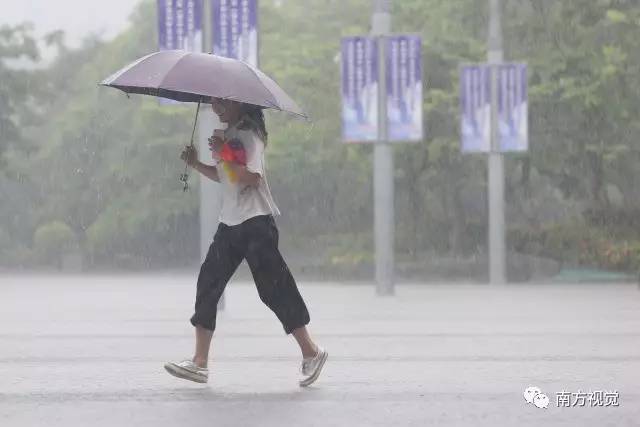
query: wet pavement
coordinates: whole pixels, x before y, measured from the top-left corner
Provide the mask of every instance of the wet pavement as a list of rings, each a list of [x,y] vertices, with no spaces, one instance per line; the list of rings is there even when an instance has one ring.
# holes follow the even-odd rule
[[[319,381],[308,390],[297,387],[299,355],[293,338],[285,336],[274,315],[260,301],[252,284],[233,281],[228,288],[226,309],[220,316],[212,350],[209,385],[200,385],[173,378],[162,369],[165,361],[189,357],[193,349],[192,329],[188,321],[191,314],[195,279],[193,275],[88,277],[0,276],[0,427],[35,426],[357,426],[637,426],[640,419],[640,292],[636,285],[513,285],[502,287],[457,284],[399,285],[396,297],[375,297],[373,285],[301,282],[300,287],[311,311],[311,333],[329,352],[329,359]],[[572,401],[573,407],[557,407],[557,392],[571,393],[601,391],[618,396],[618,406],[594,406]],[[543,410],[525,402],[522,391],[529,386],[538,386],[550,399],[549,407]]]

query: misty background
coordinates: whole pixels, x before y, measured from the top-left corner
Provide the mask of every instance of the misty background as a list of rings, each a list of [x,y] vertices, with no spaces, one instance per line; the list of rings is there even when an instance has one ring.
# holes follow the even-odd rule
[[[192,269],[199,265],[198,179],[191,173],[192,191],[183,194],[178,178],[183,166],[178,153],[189,140],[195,106],[163,106],[153,97],[131,96],[98,86],[98,82],[134,59],[157,50],[156,1],[110,1],[82,16],[79,8],[89,11],[89,2],[57,2],[57,15],[49,2],[2,2],[4,16],[0,20],[0,270],[105,272]],[[615,0],[546,2],[530,0],[505,0],[503,20],[505,60],[529,64],[530,152],[505,156],[508,277],[512,281],[610,274],[628,277],[640,268],[640,177],[638,173],[640,117],[640,8],[635,1]],[[278,219],[282,250],[294,273],[318,278],[371,279],[374,273],[372,146],[341,143],[339,38],[368,33],[371,9],[369,0],[260,0],[260,67],[282,85],[312,118],[310,123],[269,112],[267,157],[270,186],[283,215]],[[459,64],[486,60],[487,3],[474,0],[402,0],[393,3],[393,31],[400,33],[422,33],[423,47],[425,138],[421,143],[395,146],[396,271],[400,280],[447,280],[487,281],[487,169],[484,155],[461,155],[459,145]]]

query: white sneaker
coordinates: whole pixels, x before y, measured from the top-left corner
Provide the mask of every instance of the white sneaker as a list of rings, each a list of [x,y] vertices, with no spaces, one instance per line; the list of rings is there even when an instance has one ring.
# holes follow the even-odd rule
[[[322,348],[318,348],[318,353],[313,357],[303,359],[301,369],[302,374],[306,377],[298,383],[302,387],[306,387],[310,385],[317,380],[326,361],[329,354]]]
[[[179,378],[201,383],[207,383],[208,379],[208,368],[202,368],[198,366],[190,360],[184,360],[177,363],[173,362],[169,362],[164,365],[165,369],[172,375]]]

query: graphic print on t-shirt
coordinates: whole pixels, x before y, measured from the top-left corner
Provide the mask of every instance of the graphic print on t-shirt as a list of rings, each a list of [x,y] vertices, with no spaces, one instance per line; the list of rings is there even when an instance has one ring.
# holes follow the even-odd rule
[[[246,166],[247,160],[246,151],[241,141],[236,138],[234,138],[225,142],[220,153],[220,157],[223,163],[223,168],[232,183],[237,181],[237,175],[230,166],[231,163],[235,163]]]

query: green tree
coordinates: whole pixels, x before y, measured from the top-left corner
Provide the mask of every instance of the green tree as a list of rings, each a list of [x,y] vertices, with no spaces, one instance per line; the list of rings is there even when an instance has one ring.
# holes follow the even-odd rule
[[[0,182],[0,193],[15,210],[0,221],[9,238],[28,250],[37,225],[60,219],[70,226],[93,265],[178,266],[198,260],[197,178],[193,192],[182,194],[177,176],[183,166],[178,159],[179,150],[189,137],[195,106],[162,106],[152,97],[131,96],[95,85],[105,76],[133,60],[156,49],[155,1],[141,1],[127,30],[110,42],[90,37],[80,49],[67,49],[62,33],[53,33],[48,40],[58,48],[58,57],[49,67],[29,74],[43,84],[6,85],[13,106],[10,114],[0,113],[8,130],[3,141],[21,139],[22,151],[7,150],[16,179]],[[507,224],[536,244],[545,245],[537,230],[553,228],[558,238],[548,244],[555,247],[579,236],[581,227],[595,227],[578,219],[590,209],[612,218],[616,208],[638,208],[638,88],[638,52],[634,44],[640,33],[640,7],[631,1],[551,2],[504,0],[505,58],[530,64],[530,152],[506,157]],[[332,260],[370,262],[372,253],[372,146],[343,144],[340,140],[340,37],[368,33],[372,1],[308,0],[260,0],[261,68],[276,79],[312,117],[310,123],[275,113],[268,114],[270,137],[267,151],[271,186],[282,211],[283,245],[324,264]],[[423,35],[425,140],[395,147],[396,214],[398,259],[422,261],[431,255],[466,256],[484,251],[486,231],[486,161],[484,156],[463,156],[459,151],[458,68],[462,62],[482,62],[486,59],[487,4],[475,1],[407,0],[394,2],[393,29]],[[563,226],[573,238],[561,239]],[[562,260],[562,250],[547,251]]]
[[[53,221],[38,227],[34,235],[34,250],[41,261],[49,265],[54,265],[60,267],[62,263],[63,256],[73,250],[77,250],[77,240],[73,232],[69,226],[63,222],[59,221]]]
[[[12,27],[6,25],[0,26],[0,155],[4,152],[10,144],[19,144],[21,137],[20,128],[20,113],[24,112],[25,106],[34,101],[29,97],[31,80],[30,79],[31,73],[11,67],[11,61],[28,60],[36,60],[38,56],[38,50],[34,39],[31,34],[31,26],[25,24]]]

